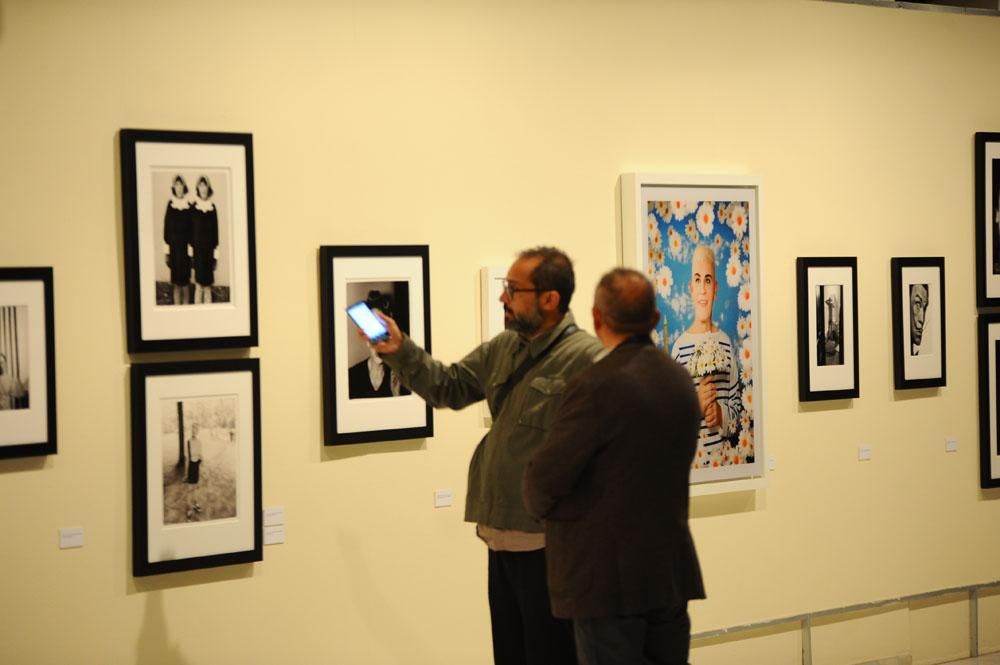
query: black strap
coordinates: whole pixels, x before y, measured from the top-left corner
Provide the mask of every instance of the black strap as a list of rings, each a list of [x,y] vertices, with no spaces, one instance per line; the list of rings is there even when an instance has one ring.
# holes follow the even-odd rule
[[[498,390],[491,405],[491,415],[495,421],[501,412],[507,397],[528,372],[544,358],[547,353],[557,345],[562,339],[571,335],[579,330],[575,324],[569,324],[556,338],[537,355],[533,357],[529,353],[527,358],[513,371],[506,381]]]

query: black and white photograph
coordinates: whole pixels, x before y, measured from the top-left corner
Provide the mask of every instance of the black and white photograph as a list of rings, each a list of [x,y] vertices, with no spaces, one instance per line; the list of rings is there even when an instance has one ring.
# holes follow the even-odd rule
[[[977,132],[975,136],[975,195],[976,263],[977,307],[1000,307],[1000,133]]]
[[[979,418],[980,442],[980,487],[985,488],[1000,487],[1000,436],[998,436],[998,423],[1000,423],[1000,373],[1000,313],[980,314],[978,321]]]
[[[991,161],[992,197],[991,195],[992,207],[991,229],[992,251],[992,275],[1000,275],[1000,158],[993,158]]]
[[[200,305],[230,302],[232,258],[229,173],[225,170],[189,170],[157,169],[152,172],[154,210],[163,210],[163,215],[154,219],[154,242],[158,241],[163,260],[156,263],[155,293],[157,306]]]
[[[134,575],[139,576],[256,561],[262,559],[260,401],[258,359],[240,359],[167,363],[134,364],[131,370],[132,402],[133,553]]]
[[[28,409],[30,402],[29,389],[29,367],[30,361],[28,350],[27,307],[23,305],[0,305],[0,410]]]
[[[169,399],[162,404],[163,518],[166,524],[234,518],[236,514],[236,478],[237,458],[235,408],[236,396],[187,399]]]
[[[895,389],[925,388],[946,386],[945,274],[943,257],[898,257],[891,259],[891,277],[894,381]]]
[[[816,320],[823,323],[817,327],[817,365],[821,366],[844,365],[842,341],[843,320],[842,301],[843,286],[838,284],[816,286]]]
[[[430,339],[429,252],[427,246],[322,246],[319,253],[320,265],[323,374],[324,445],[336,445],[425,438],[433,435],[433,415],[430,405],[405,387],[359,333],[359,328],[347,314],[347,307],[363,302],[374,311],[391,317],[413,341],[429,351]]]
[[[0,458],[54,454],[56,450],[56,434],[53,277],[52,268],[0,268]]]
[[[859,381],[857,275],[857,257],[801,257],[796,259],[799,401],[812,401],[855,398],[860,396]]]
[[[257,342],[257,309],[252,138],[249,134],[122,129],[120,135],[123,219],[124,223],[126,306],[129,353],[256,346]]]
[[[911,337],[906,349],[910,356],[924,355],[928,355],[932,334],[929,327],[925,330],[925,321],[929,300],[929,283],[914,283],[909,285],[907,298],[909,322],[908,329]]]
[[[349,399],[367,399],[405,396],[410,394],[370,345],[359,334],[348,338],[348,373]],[[349,303],[363,302],[374,311],[392,318],[404,334],[409,334],[409,285],[407,281],[389,282],[362,282],[347,283],[347,299]]]

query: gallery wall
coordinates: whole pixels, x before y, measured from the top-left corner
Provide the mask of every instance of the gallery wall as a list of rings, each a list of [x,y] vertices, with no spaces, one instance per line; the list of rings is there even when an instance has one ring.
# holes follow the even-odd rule
[[[973,132],[1000,130],[1000,19],[809,1],[533,2],[221,2],[0,0],[0,266],[54,267],[59,452],[51,457],[0,461],[0,663],[318,663],[430,665],[491,662],[484,547],[462,519],[467,463],[484,430],[479,409],[437,413],[433,439],[327,448],[322,446],[318,246],[334,244],[429,244],[433,353],[444,361],[457,360],[479,342],[479,268],[507,264],[518,249],[537,244],[559,244],[576,260],[579,291],[572,307],[586,328],[593,284],[616,260],[617,177],[626,172],[744,174],[761,177],[762,316],[761,433],[774,466],[764,490],[695,498],[692,525],[710,598],[691,604],[695,632],[1000,579],[1000,492],[979,490],[974,286]],[[265,547],[262,563],[136,579],[131,574],[129,364],[174,357],[126,354],[118,130],[123,127],[253,133],[260,345],[248,352],[262,363],[263,505],[285,507],[287,541]],[[795,257],[857,256],[859,280],[860,398],[799,404],[796,389]],[[827,619],[813,629],[814,663],[844,664],[907,653],[920,663],[968,652],[969,609],[964,595]],[[944,256],[947,276],[948,385],[940,389],[893,391],[889,285],[892,256]],[[798,663],[801,638],[797,624],[699,642],[692,662]],[[1000,596],[985,594],[980,603],[980,647],[1000,650]],[[59,527],[84,527],[84,548],[59,550]],[[452,488],[456,505],[434,509],[433,492]],[[185,358],[240,357],[232,352],[185,354]],[[861,445],[873,449],[872,461],[858,462]],[[958,452],[944,453],[948,437],[958,439]]]

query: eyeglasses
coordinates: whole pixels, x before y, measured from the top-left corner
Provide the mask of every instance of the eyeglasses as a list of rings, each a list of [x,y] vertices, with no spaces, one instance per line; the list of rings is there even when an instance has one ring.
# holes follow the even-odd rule
[[[552,289],[528,288],[520,288],[513,286],[509,280],[505,278],[497,278],[501,283],[502,289],[508,298],[513,298],[514,294],[521,292],[532,292],[539,293]]]

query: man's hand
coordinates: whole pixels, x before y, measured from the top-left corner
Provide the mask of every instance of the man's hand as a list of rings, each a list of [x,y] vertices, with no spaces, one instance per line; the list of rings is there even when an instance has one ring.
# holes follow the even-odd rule
[[[369,340],[359,328],[358,334],[368,342],[377,353],[384,354],[392,354],[396,352],[401,348],[403,341],[403,335],[394,320],[386,316],[377,310],[372,310],[376,317],[382,321],[386,326],[389,332],[389,338],[374,344]]]
[[[697,392],[700,408],[707,427],[714,428],[719,428],[722,424],[722,418],[721,407],[717,401],[717,391],[712,381],[706,380],[710,377],[703,377],[699,382]]]

